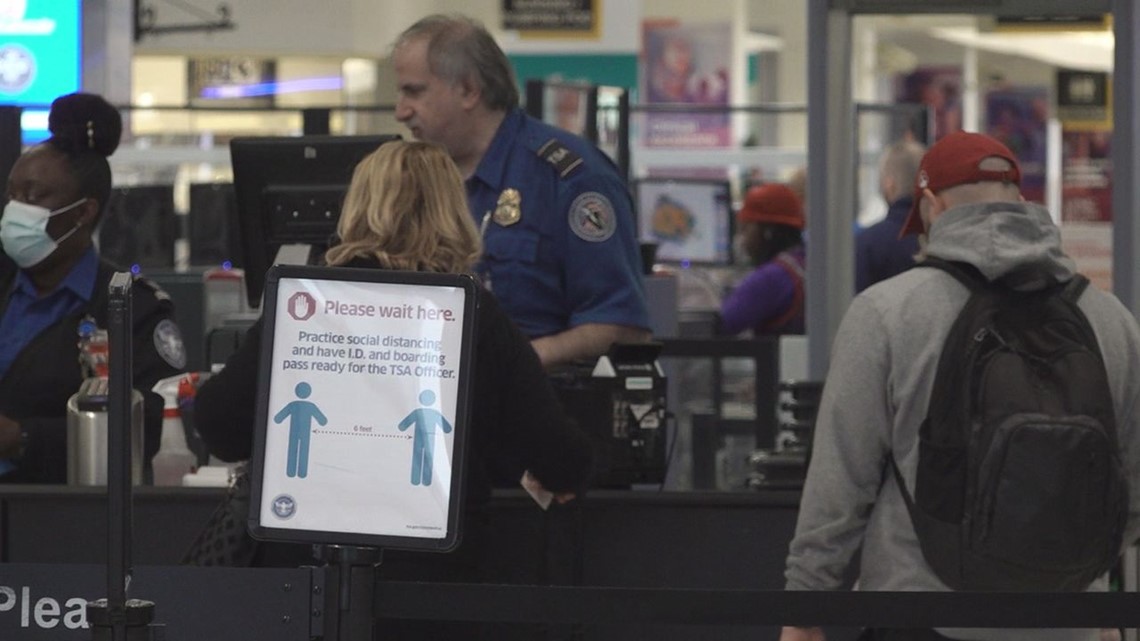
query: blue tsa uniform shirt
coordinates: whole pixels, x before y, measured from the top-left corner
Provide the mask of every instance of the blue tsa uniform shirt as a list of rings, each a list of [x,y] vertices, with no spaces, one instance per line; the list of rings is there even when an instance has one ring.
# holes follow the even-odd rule
[[[484,235],[484,257],[478,268],[513,321],[532,339],[553,334],[587,323],[617,324],[647,329],[650,323],[641,282],[640,260],[630,194],[608,158],[587,141],[543,123],[516,109],[507,114],[473,176],[466,181],[469,208]]]

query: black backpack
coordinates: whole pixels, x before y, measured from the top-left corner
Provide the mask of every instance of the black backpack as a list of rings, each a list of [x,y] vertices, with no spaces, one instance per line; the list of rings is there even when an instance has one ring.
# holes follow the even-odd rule
[[[928,259],[921,264],[945,270],[970,289],[970,297],[951,328],[940,356],[927,416],[919,429],[919,457],[913,498],[892,456],[890,463],[908,509],[925,559],[940,579],[951,589],[973,591],[1080,591],[1113,566],[1120,553],[1128,496],[1107,374],[1094,331],[1076,302],[1089,282],[1082,275],[1040,291],[1022,292],[986,280],[973,266]]]

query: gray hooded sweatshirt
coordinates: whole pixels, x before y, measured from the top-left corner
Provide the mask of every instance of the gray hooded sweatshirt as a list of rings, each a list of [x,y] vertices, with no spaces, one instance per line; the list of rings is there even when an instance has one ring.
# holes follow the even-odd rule
[[[929,402],[938,360],[950,327],[969,296],[966,288],[940,269],[914,268],[868,289],[854,299],[839,328],[815,429],[812,459],[803,494],[796,531],[787,560],[787,590],[836,590],[853,555],[861,549],[861,571],[857,589],[872,591],[948,591],[925,562],[902,496],[892,474],[886,471],[888,453],[893,453],[911,493],[918,459],[917,434]],[[1048,274],[1061,283],[1073,278],[1076,266],[1060,249],[1060,233],[1043,207],[1026,203],[991,203],[950,208],[937,219],[929,234],[928,255],[971,264],[990,280],[1005,277],[1019,281],[1018,288],[1040,288],[1045,281],[1017,277],[1026,273]],[[1125,534],[1126,543],[1136,540],[1140,523],[1140,347],[1140,335],[1135,318],[1114,296],[1090,286],[1078,301],[1097,336],[1105,360],[1131,492],[1130,516]],[[940,632],[958,639],[1019,639],[1096,640],[1096,630],[1013,630],[945,629]],[[1089,590],[1104,590],[1107,582],[1102,577]]]

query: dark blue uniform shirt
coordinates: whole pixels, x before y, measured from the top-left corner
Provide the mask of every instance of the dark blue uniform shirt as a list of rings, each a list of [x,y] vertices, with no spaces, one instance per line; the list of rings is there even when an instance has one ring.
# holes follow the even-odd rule
[[[894,276],[914,266],[914,256],[918,250],[917,235],[910,235],[900,239],[899,234],[910,211],[913,200],[911,196],[906,196],[891,204],[885,218],[858,233],[856,237],[855,265],[856,269],[856,293],[876,283]]]
[[[588,141],[538,121],[518,109],[508,112],[473,176],[466,181],[469,209],[483,231],[485,254],[477,269],[484,276],[510,318],[532,339],[553,334],[587,323],[617,324],[649,329],[648,315],[641,279],[640,259],[630,193],[610,160]],[[518,193],[518,207],[510,205],[512,188]]]
[[[97,271],[98,259],[94,248],[89,248],[56,289],[41,298],[31,280],[22,269],[17,275],[0,323],[0,378],[6,375],[17,355],[43,330],[81,308],[92,296]]]
[[[41,298],[31,280],[23,270],[18,272],[0,323],[0,378],[7,376],[9,368],[19,354],[38,335],[53,324],[77,311],[91,299],[95,282],[98,260],[94,248],[89,248],[56,289]],[[9,459],[0,459],[0,476],[15,468]]]

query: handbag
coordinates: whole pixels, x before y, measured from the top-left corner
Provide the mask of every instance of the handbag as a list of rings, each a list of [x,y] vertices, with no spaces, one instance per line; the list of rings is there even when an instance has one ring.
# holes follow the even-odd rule
[[[229,488],[223,500],[211,514],[204,527],[184,554],[180,564],[186,565],[207,566],[251,567],[260,544],[248,533],[246,522],[249,516],[251,493],[250,482],[246,465],[242,464],[234,469]]]

